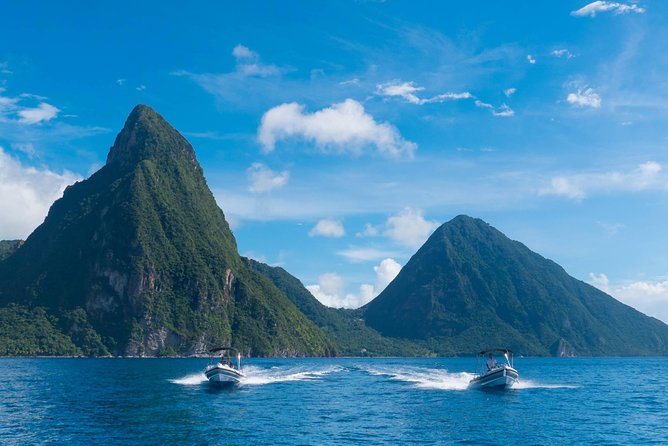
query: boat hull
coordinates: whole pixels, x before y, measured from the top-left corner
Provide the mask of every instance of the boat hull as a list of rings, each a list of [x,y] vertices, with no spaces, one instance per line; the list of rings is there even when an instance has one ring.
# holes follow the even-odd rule
[[[205,370],[205,374],[210,383],[222,385],[238,384],[244,376],[241,372],[226,365],[222,365],[220,363],[208,366]]]
[[[469,388],[480,388],[502,390],[510,388],[519,381],[519,373],[513,368],[509,366],[501,366],[490,371],[483,375],[478,376],[471,380],[469,384]]]

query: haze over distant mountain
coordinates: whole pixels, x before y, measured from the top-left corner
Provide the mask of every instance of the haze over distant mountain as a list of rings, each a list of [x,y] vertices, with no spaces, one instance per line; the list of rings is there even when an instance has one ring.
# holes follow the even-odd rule
[[[544,355],[668,355],[668,326],[659,320],[646,316],[597,289],[568,275],[559,265],[533,252],[521,243],[511,240],[482,220],[460,215],[438,228],[382,293],[364,308],[365,322],[385,336],[422,341],[432,349],[443,354],[464,354],[489,346],[506,346],[522,353]]]
[[[44,222],[28,238],[23,245],[0,264],[0,326],[18,325],[33,334],[11,338],[11,329],[0,349],[6,354],[45,353],[25,339],[31,336],[43,343],[45,336],[29,331],[41,324],[46,337],[63,345],[65,353],[150,355],[196,353],[218,344],[231,344],[252,355],[328,355],[334,351],[333,344],[270,281],[246,265],[239,256],[236,243],[223,214],[208,187],[192,146],[156,112],[140,104],[132,112],[109,152],[106,165],[90,177],[67,188],[62,198],[53,204]]]

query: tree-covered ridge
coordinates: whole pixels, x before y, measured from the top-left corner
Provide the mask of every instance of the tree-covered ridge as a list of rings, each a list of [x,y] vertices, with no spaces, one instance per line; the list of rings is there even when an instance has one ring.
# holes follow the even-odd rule
[[[384,335],[389,336],[423,340],[440,353],[449,354],[472,353],[475,349],[491,345],[502,345],[527,354],[548,355],[645,355],[668,354],[668,326],[625,305],[592,286],[571,277],[557,264],[531,251],[521,243],[509,239],[484,221],[465,216],[460,216],[439,227],[404,267],[392,283],[374,300],[365,307],[364,313],[367,323]]]
[[[423,356],[432,353],[423,343],[402,339],[384,337],[372,328],[366,325],[361,310],[337,309],[324,306],[307,290],[299,280],[280,267],[272,267],[251,259],[244,259],[248,265],[268,278],[295,304],[297,308],[326,333],[335,344],[339,354],[346,356]]]
[[[114,354],[155,355],[164,352],[191,354],[201,352],[214,345],[230,344],[251,355],[326,355],[334,353],[326,336],[309,320],[269,281],[245,265],[239,257],[235,239],[205,180],[191,145],[156,112],[145,106],[137,106],[132,112],[110,151],[106,165],[90,177],[67,188],[62,198],[53,204],[45,221],[30,235],[21,249],[0,264],[0,306],[17,303],[28,308],[42,307],[55,319],[80,307],[106,350]],[[80,350],[82,346],[73,336],[72,340]]]

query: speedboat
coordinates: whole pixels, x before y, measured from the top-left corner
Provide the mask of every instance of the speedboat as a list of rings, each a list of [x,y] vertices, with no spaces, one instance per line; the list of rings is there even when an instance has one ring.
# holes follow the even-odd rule
[[[502,348],[492,348],[480,352],[476,355],[477,361],[477,371],[473,379],[470,379],[469,388],[475,388],[505,390],[510,388],[519,381],[519,374],[513,365],[514,360],[512,351]],[[493,353],[501,353],[505,361],[497,363]]]
[[[215,355],[205,369],[204,372],[210,383],[220,385],[234,385],[239,383],[245,376],[241,369],[241,354],[235,349],[228,347],[217,347],[208,351]],[[236,359],[237,364],[235,369],[231,359],[231,351],[236,352]],[[227,353],[227,361],[225,357]]]

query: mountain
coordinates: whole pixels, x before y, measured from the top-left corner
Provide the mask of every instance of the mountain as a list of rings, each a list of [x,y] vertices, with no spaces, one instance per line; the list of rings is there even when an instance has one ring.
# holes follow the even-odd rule
[[[10,256],[14,252],[22,246],[24,240],[0,240],[0,261],[1,261]]]
[[[238,253],[235,239],[207,184],[192,147],[173,127],[151,108],[139,104],[131,113],[109,152],[106,164],[89,178],[67,188],[62,197],[53,204],[44,222],[27,239],[20,249],[0,263],[0,304],[6,321],[29,321],[36,317],[67,337],[85,354],[113,353],[131,355],[192,354],[219,344],[230,344],[251,355],[329,355],[335,348],[321,330],[307,318],[266,278],[245,264]]]
[[[304,286],[299,280],[280,267],[272,267],[251,259],[243,259],[249,266],[269,279],[277,287],[294,303],[296,307],[325,332],[332,341],[336,343],[338,353],[345,356],[424,356],[431,353],[426,347],[418,343],[407,340],[387,338],[383,336],[364,322],[362,310],[338,309],[328,307],[320,303]]]
[[[511,240],[482,220],[460,215],[437,229],[409,261],[390,285],[375,299],[363,308],[367,324],[385,336],[420,340],[440,354],[465,354],[489,346],[506,346],[525,354],[548,355],[668,355],[668,326],[657,319],[646,316],[597,289],[568,275],[559,265],[533,252],[521,243]]]

